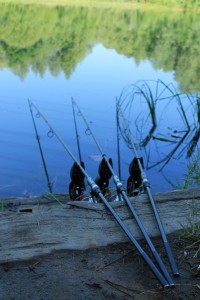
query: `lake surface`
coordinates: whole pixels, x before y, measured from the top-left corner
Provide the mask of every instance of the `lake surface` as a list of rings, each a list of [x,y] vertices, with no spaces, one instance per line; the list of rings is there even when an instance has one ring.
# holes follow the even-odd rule
[[[193,139],[198,135],[199,125],[198,112],[199,114],[198,97],[200,90],[200,26],[199,15],[175,13],[132,11],[90,8],[68,7],[50,7],[0,4],[0,108],[0,196],[30,196],[49,192],[47,182],[28,103],[28,98],[36,105],[78,159],[78,154],[71,101],[73,97],[89,122],[101,146],[108,157],[112,157],[115,170],[118,174],[117,138],[116,127],[116,98],[119,99],[131,130],[139,155],[143,157],[145,169],[153,191],[166,191],[174,188],[183,177],[188,163],[199,147],[199,139]],[[41,118],[37,118],[37,112],[33,110],[36,124],[50,180],[53,184],[53,192],[67,192],[70,179],[70,169],[73,162],[65,150],[55,137],[48,138],[49,129]],[[80,139],[81,153],[87,172],[95,179],[98,173],[100,154],[92,138],[85,133],[86,128],[80,116],[76,115]],[[125,186],[129,173],[129,165],[134,156],[127,142],[124,129],[121,124],[122,135],[120,141],[121,178]],[[176,93],[183,93],[180,97],[175,96]],[[149,107],[147,99],[152,100]]]

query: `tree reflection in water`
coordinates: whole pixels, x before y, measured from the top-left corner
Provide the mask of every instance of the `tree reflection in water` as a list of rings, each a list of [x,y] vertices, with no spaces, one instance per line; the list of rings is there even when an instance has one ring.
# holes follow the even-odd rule
[[[174,71],[175,80],[180,83],[180,90],[187,92],[196,91],[200,90],[199,84],[200,62],[200,50],[199,17],[198,13],[182,13],[159,11],[125,10],[126,9],[117,10],[110,8],[105,9],[101,8],[64,6],[65,7],[51,7],[39,5],[5,4],[0,3],[0,68],[8,67],[16,74],[22,77],[26,76],[30,69],[42,76],[48,68],[53,76],[57,76],[60,72],[64,72],[68,79],[76,66],[91,50],[95,44],[99,43],[103,44],[106,48],[113,49],[127,57],[134,57],[137,64],[146,59],[151,61],[155,69],[162,69],[165,71]]]

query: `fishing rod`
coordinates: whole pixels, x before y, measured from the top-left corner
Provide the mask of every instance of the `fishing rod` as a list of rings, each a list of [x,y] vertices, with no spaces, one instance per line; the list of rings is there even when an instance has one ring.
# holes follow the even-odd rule
[[[52,188],[52,183],[50,181],[47,168],[45,160],[43,153],[43,152],[40,141],[40,137],[39,137],[36,125],[34,118],[30,100],[28,100],[29,106],[30,111],[32,119],[35,132],[37,141],[38,143],[40,153],[44,169],[47,181],[47,183],[50,193],[53,193]]]
[[[119,127],[119,113],[118,104],[119,106],[117,99],[116,100],[116,119],[117,135],[117,147],[118,163],[118,174],[120,181],[121,179],[121,168],[120,153],[120,142]]]
[[[120,151],[120,143],[119,126],[119,115],[118,102],[116,98],[116,123],[117,131],[116,129],[117,135],[117,149],[118,165],[118,176],[121,181],[121,168]],[[121,195],[117,189],[118,200],[121,201],[122,201],[122,199]]]
[[[70,171],[71,183],[70,181],[69,188],[69,194],[71,199],[74,200],[82,200],[84,199],[84,195],[83,194],[85,189],[85,185],[84,181],[85,177],[81,170],[75,161]],[[81,155],[80,144],[78,130],[76,119],[75,110],[74,105],[72,100],[72,106],[74,123],[76,138],[77,145],[79,157],[79,161],[82,167],[85,168],[84,163],[82,160]]]
[[[107,157],[104,153],[94,134],[91,129],[87,121],[76,102],[74,100],[74,104],[75,104],[80,115],[84,121],[87,127],[87,129],[86,129],[92,136],[102,156],[105,160],[113,176],[113,180],[119,193],[123,198],[127,204],[133,215],[133,216],[137,223],[149,247],[153,255],[159,266],[165,277],[171,286],[175,285],[174,284],[166,268],[153,244],[146,231],[136,212],[133,207],[128,196],[127,195],[124,187],[117,175],[115,173]]]
[[[95,183],[99,186],[103,194],[104,195],[109,192],[108,185],[109,187],[109,179],[110,179],[112,175],[104,159],[101,160],[98,170],[99,176],[95,179]],[[75,106],[73,98],[71,98],[73,111],[73,115],[75,128],[76,138],[80,162],[83,164],[81,157],[80,145],[79,138],[77,123],[76,118],[75,110],[74,106]],[[109,161],[112,166],[112,160],[110,157]],[[78,168],[76,171],[77,174],[78,170]],[[79,185],[83,185],[82,183]],[[79,177],[81,177],[80,175]]]
[[[164,245],[170,264],[171,268],[173,272],[174,276],[180,276],[180,274],[176,265],[172,252],[165,233],[163,226],[161,221],[156,207],[155,202],[151,193],[150,186],[150,184],[145,173],[143,169],[143,167],[137,152],[135,145],[134,145],[130,129],[127,123],[123,112],[120,106],[119,105],[119,110],[123,120],[125,127],[126,133],[128,136],[129,141],[131,145],[131,149],[133,150],[135,157],[137,160],[138,164],[141,174],[142,181],[144,189],[146,190],[152,207],[154,214]]]
[[[170,287],[169,283],[163,275],[154,264],[153,262],[147,254],[133,236],[132,234],[124,223],[121,219],[116,213],[115,211],[107,200],[103,195],[97,184],[94,181],[87,173],[76,158],[61,138],[53,128],[45,117],[33,103],[31,103],[31,106],[35,108],[44,121],[47,125],[52,133],[55,135],[58,140],[62,145],[74,162],[76,162],[79,167],[85,176],[90,187],[91,191],[95,196],[95,197],[100,198],[110,212],[121,227],[127,236],[134,245],[137,250],[141,255],[144,260],[162,285],[162,286],[166,288]]]
[[[77,145],[78,149],[79,159],[80,163],[82,161],[80,148],[80,144],[78,131],[77,124],[76,120],[75,111],[73,100],[73,97],[72,99],[72,104],[73,116],[75,129],[76,137]]]

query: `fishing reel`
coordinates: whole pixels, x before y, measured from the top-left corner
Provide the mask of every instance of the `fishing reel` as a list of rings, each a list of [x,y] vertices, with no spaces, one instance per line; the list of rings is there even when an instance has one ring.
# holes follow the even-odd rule
[[[138,158],[134,157],[130,165],[129,166],[129,173],[130,175],[127,181],[127,192],[128,196],[133,196],[138,195],[142,188],[142,182],[141,171],[139,167],[138,160]],[[143,159],[141,156],[139,159],[142,166],[143,169],[144,167]]]
[[[109,196],[109,181],[112,176],[112,172],[111,172],[105,159],[106,158],[102,158],[102,159],[99,166],[98,171],[99,176],[96,178],[95,182],[99,187],[103,195],[108,194]],[[112,160],[110,157],[108,161],[112,168],[113,165]]]
[[[77,163],[75,162],[72,167],[70,171],[71,183],[70,181],[69,187],[69,191],[70,199],[75,200],[82,200],[84,199],[85,181],[84,183],[85,176],[81,170],[81,169]],[[82,162],[80,163],[81,167],[85,169],[84,163]]]

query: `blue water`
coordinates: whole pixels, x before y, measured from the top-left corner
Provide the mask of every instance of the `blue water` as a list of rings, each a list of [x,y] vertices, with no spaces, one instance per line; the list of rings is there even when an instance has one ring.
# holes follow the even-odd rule
[[[116,128],[115,111],[116,97],[119,97],[124,87],[140,80],[155,80],[160,79],[167,84],[172,82],[178,90],[178,84],[174,79],[174,73],[154,69],[150,61],[145,60],[136,66],[134,58],[128,58],[119,54],[114,50],[105,48],[102,44],[97,44],[76,67],[68,80],[62,72],[56,78],[47,70],[42,77],[30,70],[27,76],[23,80],[6,68],[0,70],[0,80],[1,84],[0,95],[0,144],[0,196],[19,196],[23,195],[30,196],[48,192],[47,183],[34,130],[27,100],[30,99],[41,111],[74,154],[78,157],[71,103],[71,96],[75,99],[89,122],[99,142],[107,155],[113,158],[114,168],[117,174]],[[50,178],[54,183],[53,192],[68,192],[69,174],[72,161],[62,146],[55,138],[47,138],[48,129],[41,118],[35,118]],[[176,183],[177,178],[181,178],[187,163],[183,156],[178,160],[173,159],[164,169],[164,175],[158,172],[158,168],[146,170],[153,191],[165,191],[173,188]],[[95,155],[99,155],[98,149],[92,139],[84,133],[86,128],[81,118],[77,117],[80,138],[82,157],[85,163],[87,171],[92,178],[96,178],[99,161]],[[128,176],[128,167],[133,155],[121,138],[122,181],[126,184]],[[162,153],[168,151],[165,144],[158,150],[155,143],[151,148],[151,161],[155,162]],[[171,107],[167,118],[177,121],[177,110]],[[144,149],[138,149],[146,161]],[[140,103],[134,108],[140,114]],[[160,104],[159,110],[162,111],[165,104]],[[178,125],[174,124],[174,128]]]

